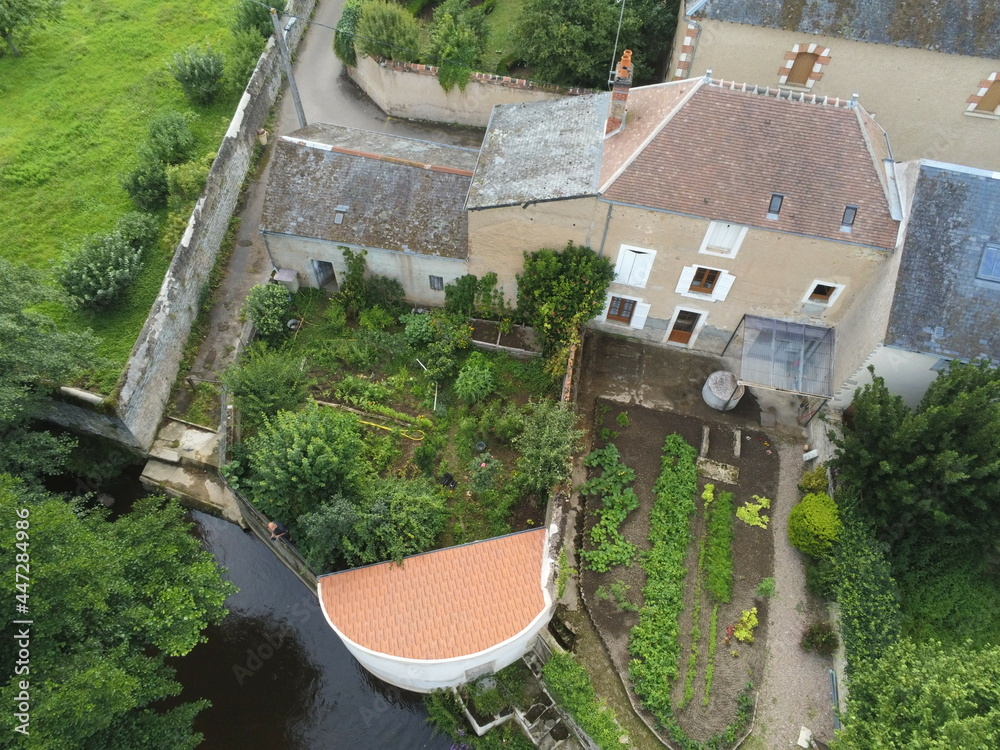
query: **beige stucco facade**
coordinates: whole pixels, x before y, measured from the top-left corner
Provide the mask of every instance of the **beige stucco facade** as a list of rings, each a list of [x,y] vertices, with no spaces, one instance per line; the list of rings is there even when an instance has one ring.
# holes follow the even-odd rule
[[[686,53],[689,77],[701,75],[710,67],[714,78],[778,87],[787,55],[798,45],[817,45],[820,54],[829,49],[829,59],[810,86],[783,86],[824,96],[848,98],[856,92],[863,107],[874,114],[892,139],[893,158],[898,161],[926,158],[1000,171],[1000,117],[968,112],[968,99],[980,90],[980,83],[1000,70],[1000,61],[919,49],[899,47],[705,19],[696,21],[701,28],[688,46],[684,45],[692,30],[683,18],[678,26],[671,67],[676,73],[680,56]]]
[[[443,306],[445,299],[443,287],[468,273],[468,263],[463,259],[424,255],[414,252],[401,252],[367,247],[366,265],[369,272],[397,279],[402,284],[407,300],[416,304],[430,306]],[[263,233],[267,250],[275,268],[295,270],[300,285],[310,287],[325,286],[331,282],[342,280],[347,271],[343,251],[345,247],[357,253],[365,248],[302,237],[268,233]],[[326,277],[319,263],[331,263],[335,278]],[[431,275],[441,279],[441,289],[431,289]]]

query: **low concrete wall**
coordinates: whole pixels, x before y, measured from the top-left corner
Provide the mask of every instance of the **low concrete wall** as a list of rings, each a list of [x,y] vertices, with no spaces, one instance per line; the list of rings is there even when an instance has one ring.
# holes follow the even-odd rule
[[[348,67],[349,75],[386,114],[396,117],[486,127],[494,105],[556,99],[569,95],[593,93],[591,89],[567,88],[520,79],[484,73],[474,73],[463,92],[456,86],[446,93],[437,79],[438,68],[434,66],[359,56],[356,67]]]
[[[259,129],[264,125],[281,87],[281,65],[272,36],[249,82],[210,170],[205,189],[192,214],[186,231],[177,248],[158,295],[134,347],[117,387],[116,412],[135,438],[134,443],[148,450],[152,443],[179,369],[185,344],[198,311],[201,292],[214,265],[250,165]],[[288,11],[300,17],[309,17],[316,0],[293,0]],[[291,50],[296,47],[307,24],[297,23],[287,32],[286,41]]]

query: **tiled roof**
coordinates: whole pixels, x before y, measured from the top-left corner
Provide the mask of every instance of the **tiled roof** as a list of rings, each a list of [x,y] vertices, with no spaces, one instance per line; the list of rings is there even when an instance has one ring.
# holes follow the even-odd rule
[[[473,209],[512,205],[595,194],[598,188],[599,162],[610,98],[609,93],[568,97],[549,101],[499,105],[494,108],[468,197],[468,208]]]
[[[477,157],[477,151],[331,125],[313,125],[278,140],[274,149],[262,221],[262,231],[307,237],[367,247],[459,258],[467,257],[467,221],[464,203]],[[336,223],[337,205],[347,206],[340,224]]]
[[[650,208],[889,249],[894,247],[899,223],[891,218],[882,158],[888,155],[881,130],[860,107],[838,100],[837,104],[779,98],[776,90],[713,82],[702,85],[678,108],[656,134],[602,193],[606,199]],[[650,109],[655,119],[663,114],[655,95],[669,92],[669,85],[631,92],[626,132],[633,117],[642,123],[643,109]],[[771,193],[785,195],[777,221],[766,218]],[[859,207],[851,233],[839,231],[847,205]],[[616,135],[609,140],[604,153],[614,153]]]
[[[885,343],[905,349],[961,359],[985,358],[1000,361],[1000,283],[976,278],[987,242],[1000,243],[1000,173],[925,161],[920,164],[907,227]]]
[[[546,548],[546,529],[536,529],[405,558],[402,566],[388,562],[319,577],[320,602],[329,621],[348,639],[372,651],[410,659],[445,659],[482,652],[522,632],[547,607],[541,581]]]
[[[697,8],[696,15],[713,19],[757,26],[905,47],[925,48],[943,52],[991,58],[1000,57],[1000,17],[994,0],[862,0],[709,0],[703,4],[694,0],[686,0],[688,9]]]

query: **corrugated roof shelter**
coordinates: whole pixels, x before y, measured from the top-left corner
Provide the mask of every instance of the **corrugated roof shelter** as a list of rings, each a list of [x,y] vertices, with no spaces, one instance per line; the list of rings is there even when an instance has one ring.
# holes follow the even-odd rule
[[[546,587],[550,573],[546,529],[535,529],[405,558],[401,565],[387,562],[321,576],[318,580],[318,592],[324,616],[359,661],[377,676],[401,687],[422,691],[466,682],[470,672],[498,670],[521,656],[539,630],[547,623],[552,601]]]
[[[950,358],[1000,360],[1000,173],[922,160],[918,173],[885,342],[890,346]]]
[[[901,0],[826,0],[822,3],[798,0],[687,0],[687,8],[697,16],[736,23],[905,47],[922,48],[949,53],[985,57],[1000,57],[1000,19],[995,0],[938,0],[934,2],[905,2]]]
[[[280,138],[275,145],[262,220],[262,232],[316,239],[348,245],[463,259],[467,256],[467,222],[464,204],[478,153],[474,150],[319,123]]]

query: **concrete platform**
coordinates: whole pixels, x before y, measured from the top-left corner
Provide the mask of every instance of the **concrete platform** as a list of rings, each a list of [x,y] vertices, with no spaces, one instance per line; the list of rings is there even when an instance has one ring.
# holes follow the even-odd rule
[[[140,478],[143,485],[151,491],[164,493],[178,498],[182,504],[218,516],[246,528],[246,524],[242,516],[235,496],[224,484],[215,471],[165,462],[152,457],[147,463]]]
[[[216,431],[173,419],[167,418],[160,429],[149,452],[150,457],[168,464],[177,464],[212,471],[219,467],[219,438]]]

